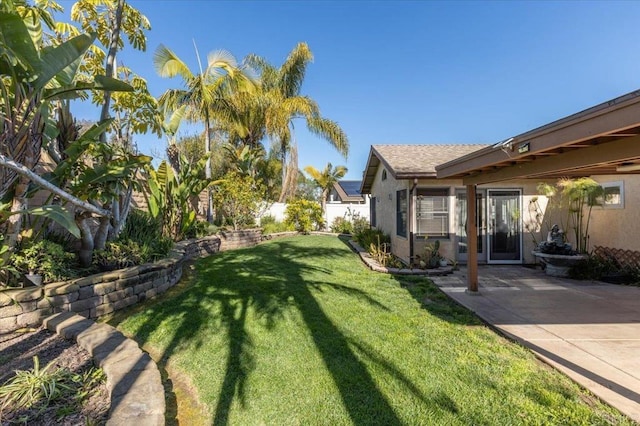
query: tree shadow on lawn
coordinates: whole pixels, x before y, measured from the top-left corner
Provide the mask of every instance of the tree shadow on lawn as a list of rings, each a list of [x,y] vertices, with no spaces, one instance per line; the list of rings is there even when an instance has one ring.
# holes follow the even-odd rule
[[[146,309],[144,323],[138,326],[135,337],[143,346],[159,328],[172,330],[169,341],[161,355],[163,362],[183,346],[199,347],[210,331],[225,333],[228,347],[225,372],[214,413],[214,424],[228,424],[231,405],[236,398],[243,407],[246,399],[245,388],[248,376],[255,367],[254,344],[247,330],[247,315],[257,316],[268,330],[292,310],[299,312],[323,361],[339,392],[344,406],[354,424],[369,424],[373,421],[379,424],[392,425],[402,423],[385,396],[378,388],[366,365],[355,355],[354,350],[369,361],[379,365],[423,402],[428,399],[396,367],[376,354],[374,349],[346,337],[327,315],[314,295],[323,291],[336,291],[381,310],[389,310],[386,306],[358,288],[321,279],[334,273],[326,264],[345,257],[346,252],[342,249],[303,246],[282,240],[275,241],[252,248],[219,253],[198,262],[198,274],[193,284],[173,298],[164,298]],[[326,262],[321,265],[306,261],[308,257]],[[437,404],[450,411],[450,404],[441,404],[436,400]]]
[[[395,275],[394,278],[402,288],[406,289],[413,298],[420,303],[422,308],[426,310],[431,314],[441,319],[453,324],[473,326],[486,324],[472,312],[449,297],[443,292],[426,276],[412,275]]]
[[[436,286],[427,276],[421,275],[393,275],[394,280],[397,281],[400,286],[408,291],[414,299],[420,303],[422,308],[437,317],[454,324],[465,325],[483,325],[484,323],[473,313],[449,297]],[[348,242],[353,238],[347,235],[341,235],[337,238],[346,245],[350,250],[355,251]]]

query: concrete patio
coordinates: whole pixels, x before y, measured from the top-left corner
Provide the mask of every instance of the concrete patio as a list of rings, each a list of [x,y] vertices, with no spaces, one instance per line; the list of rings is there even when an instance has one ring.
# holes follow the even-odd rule
[[[592,281],[580,281],[550,277],[542,271],[520,266],[502,266],[486,265],[479,267],[479,291],[476,295],[467,293],[466,272],[464,268],[453,275],[430,278],[450,297],[469,309],[504,334],[534,351],[538,357],[565,374],[600,398],[640,423],[640,287],[616,285]]]

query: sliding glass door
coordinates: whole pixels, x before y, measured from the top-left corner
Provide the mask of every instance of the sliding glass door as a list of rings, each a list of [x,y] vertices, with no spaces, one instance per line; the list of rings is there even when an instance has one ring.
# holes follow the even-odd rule
[[[488,263],[522,263],[522,236],[521,203],[521,190],[507,190],[487,189],[488,247]]]

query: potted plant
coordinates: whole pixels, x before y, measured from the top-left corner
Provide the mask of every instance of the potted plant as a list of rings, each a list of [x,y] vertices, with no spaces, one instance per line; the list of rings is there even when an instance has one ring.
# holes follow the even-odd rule
[[[437,268],[440,264],[441,260],[444,259],[445,261],[445,267],[446,265],[446,260],[440,255],[439,250],[440,244],[439,240],[435,240],[433,243],[429,243],[425,245],[423,257],[418,256],[419,262],[421,267],[429,269]]]

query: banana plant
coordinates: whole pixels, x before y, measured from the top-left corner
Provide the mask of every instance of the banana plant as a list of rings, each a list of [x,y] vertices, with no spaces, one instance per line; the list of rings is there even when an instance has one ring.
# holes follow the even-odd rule
[[[150,214],[162,222],[163,234],[177,241],[183,239],[196,222],[196,211],[193,207],[193,200],[210,185],[217,182],[205,179],[206,158],[201,159],[197,164],[191,166],[185,157],[181,155],[179,159],[180,167],[175,172],[167,161],[162,161],[156,170],[151,165],[147,169],[146,189],[145,194]]]

